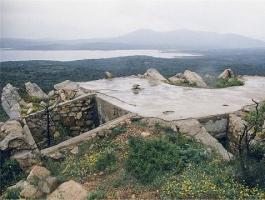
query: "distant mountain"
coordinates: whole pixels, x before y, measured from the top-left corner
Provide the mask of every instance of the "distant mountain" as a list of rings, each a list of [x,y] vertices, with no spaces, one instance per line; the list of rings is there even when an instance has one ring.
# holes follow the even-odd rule
[[[166,49],[189,50],[225,49],[232,49],[255,48],[265,48],[265,43],[264,41],[251,38],[235,34],[221,34],[212,32],[208,32],[185,30],[180,30],[164,32],[159,32],[151,30],[147,30],[139,30],[114,38],[100,39],[102,38],[94,39],[66,40],[42,40],[20,39],[4,38],[0,39],[0,47],[3,48],[22,49],[33,50],[103,50],[126,49]]]

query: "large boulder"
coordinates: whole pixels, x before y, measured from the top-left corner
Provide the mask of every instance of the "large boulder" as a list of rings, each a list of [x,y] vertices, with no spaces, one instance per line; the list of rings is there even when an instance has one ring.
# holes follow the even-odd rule
[[[46,178],[51,175],[51,172],[47,169],[44,167],[36,165],[36,166],[33,167],[29,174],[27,178],[27,180],[29,183],[33,183],[36,180],[42,180]]]
[[[234,77],[234,74],[232,70],[230,69],[226,69],[217,77],[220,79],[226,79]]]
[[[2,125],[0,129],[0,150],[3,151],[10,151],[11,153],[11,159],[13,159],[17,160],[21,168],[26,171],[34,164],[39,161],[38,160],[39,152],[37,148],[36,144],[27,126],[25,125],[22,127],[21,123],[17,121],[13,120],[9,120]]]
[[[176,85],[185,83],[187,81],[182,73],[179,73],[169,78],[169,81],[174,84],[176,84]]]
[[[40,99],[44,99],[48,97],[46,93],[44,92],[43,91],[36,83],[27,82],[26,84],[25,82],[25,87],[27,92],[29,96],[34,97]]]
[[[83,200],[87,199],[88,193],[88,191],[84,189],[82,185],[72,180],[71,180],[61,184],[57,189],[47,196],[47,200],[55,200],[59,199],[64,200]]]
[[[25,198],[26,199],[35,199],[40,198],[43,194],[36,188],[37,187],[32,185],[28,185],[24,187],[20,193],[20,196]]]
[[[23,129],[19,121],[11,120],[6,122],[1,126],[0,135],[0,149],[3,151],[8,149],[12,150],[15,149],[17,150],[25,148],[27,145],[27,143],[25,139]]]
[[[12,86],[11,84],[7,84],[3,89],[1,98],[2,106],[5,111],[9,117],[10,119],[14,119],[16,120],[21,118],[21,108],[19,102],[22,100],[18,93],[17,88]]]
[[[149,69],[145,72],[145,73],[143,77],[146,78],[156,81],[167,82],[167,79],[160,74],[156,69],[152,68],[151,68]]]
[[[191,84],[194,84],[199,87],[203,87],[203,88],[207,87],[207,85],[204,81],[201,76],[196,73],[189,70],[185,70],[184,75],[185,79]]]

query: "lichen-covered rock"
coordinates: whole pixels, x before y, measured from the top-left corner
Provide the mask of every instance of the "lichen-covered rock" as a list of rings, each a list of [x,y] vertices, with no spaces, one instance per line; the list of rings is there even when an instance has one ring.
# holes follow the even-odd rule
[[[46,93],[44,92],[43,91],[36,83],[27,82],[26,84],[25,82],[25,87],[27,92],[29,96],[41,99],[44,99],[48,97]]]
[[[38,185],[38,189],[42,192],[46,194],[48,194],[52,192],[52,191],[56,189],[59,184],[59,182],[57,178],[55,177],[50,176],[46,177],[46,178],[39,181]]]
[[[29,185],[30,185],[27,181],[23,180],[20,180],[20,181],[16,183],[16,184],[9,187],[7,188],[9,189],[13,189],[18,188],[22,190]]]
[[[14,120],[11,120],[6,122],[1,126],[0,135],[0,149],[3,151],[8,149],[9,148],[10,150],[15,149],[22,149],[27,146],[24,135],[22,126],[21,125],[18,121]]]
[[[149,69],[145,72],[145,73],[143,77],[146,78],[156,81],[167,82],[167,79],[160,74],[156,69],[152,68],[151,68]]]
[[[194,84],[199,87],[203,87],[203,88],[207,87],[207,85],[204,81],[201,76],[196,73],[189,70],[185,70],[184,75],[185,79],[191,84]]]
[[[30,185],[25,186],[23,190],[20,192],[20,196],[25,198],[28,199],[35,199],[41,197],[43,195],[35,186],[28,184]]]
[[[176,84],[176,85],[185,83],[187,81],[182,73],[179,73],[169,78],[169,81],[174,84]]]
[[[39,180],[44,179],[51,175],[51,172],[47,169],[44,167],[36,165],[36,166],[33,167],[29,174],[27,178],[27,181],[30,183],[34,182],[36,179]]]
[[[55,200],[59,199],[64,200],[83,200],[87,199],[88,191],[84,189],[82,185],[72,180],[71,180],[61,184],[57,189],[47,196],[47,200]]]
[[[24,171],[28,171],[30,168],[32,166],[37,163],[38,163],[38,154],[33,152],[34,151],[28,150],[25,150],[17,152],[11,157],[14,159],[18,162],[20,166]]]
[[[12,86],[11,84],[7,84],[3,89],[1,98],[2,106],[5,112],[6,112],[10,119],[14,119],[17,120],[21,118],[21,108],[19,102],[22,100],[18,93],[17,88]]]
[[[85,94],[85,92],[80,88],[79,83],[67,80],[58,84],[54,85],[55,90],[55,95],[59,96],[62,101],[66,101],[77,97]]]
[[[232,70],[230,69],[226,69],[217,77],[220,79],[226,79],[234,77],[234,74]]]

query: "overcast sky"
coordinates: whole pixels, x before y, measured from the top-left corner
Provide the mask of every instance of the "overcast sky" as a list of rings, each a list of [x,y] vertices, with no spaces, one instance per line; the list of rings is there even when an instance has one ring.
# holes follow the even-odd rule
[[[85,38],[106,37],[117,36],[138,29],[151,29],[159,31],[164,31],[180,29],[185,29],[209,31],[224,33],[235,33],[259,39],[265,40],[265,0],[0,0],[1,18],[1,37],[43,38],[70,39]]]

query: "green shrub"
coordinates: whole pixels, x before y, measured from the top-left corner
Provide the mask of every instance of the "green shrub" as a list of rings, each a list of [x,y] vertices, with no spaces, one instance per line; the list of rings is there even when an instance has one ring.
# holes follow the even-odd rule
[[[87,197],[87,200],[93,200],[104,199],[105,196],[104,191],[100,190],[95,190],[97,191],[91,192],[89,193]]]
[[[20,167],[18,162],[15,160],[6,159],[2,164],[1,162],[0,179],[0,192],[4,190],[9,186],[10,186],[13,184],[14,184],[20,180],[25,177],[25,175],[23,171]]]
[[[98,157],[96,162],[95,165],[95,169],[99,171],[103,171],[108,168],[109,170],[113,168],[115,164],[117,159],[116,158],[115,154],[112,152],[104,152],[102,153],[101,153],[99,157]]]
[[[7,189],[7,190],[4,195],[4,197],[3,195],[4,199],[9,199],[13,200],[16,199],[20,199],[20,195],[21,189],[19,188],[14,188],[10,189]]]
[[[233,78],[223,79],[217,79],[215,85],[214,83],[214,87],[219,88],[223,88],[235,86],[240,86],[244,85],[244,83],[235,77],[231,77]]]
[[[242,169],[242,164],[241,166],[240,158],[236,158],[233,162],[232,164],[234,172],[234,175],[237,180],[243,184],[247,185],[249,187],[259,187],[265,190],[265,162],[264,160],[260,160],[248,158],[247,163],[247,167],[246,169]]]
[[[131,122],[134,124],[142,127],[146,127],[147,125],[147,123],[143,121],[139,118],[135,118],[131,119]]]
[[[111,136],[115,137],[116,136],[126,132],[127,129],[126,126],[118,126],[120,127],[116,127],[112,129],[112,133]]]
[[[126,162],[126,168],[128,172],[129,172],[143,183],[148,183],[152,182],[154,178],[162,173],[167,170],[178,168],[180,165],[180,159],[178,154],[175,150],[173,145],[171,144],[159,139],[148,140],[144,140],[140,138],[131,138],[129,141],[129,147],[128,158]]]
[[[126,161],[126,170],[135,177],[142,183],[151,183],[157,177],[162,175],[171,170],[178,172],[189,162],[197,162],[203,160],[205,157],[204,150],[199,147],[193,146],[192,140],[184,144],[183,140],[188,141],[188,139],[184,139],[183,137],[179,136],[180,134],[173,132],[168,132],[165,137],[158,139],[129,138],[129,142],[128,157]]]

